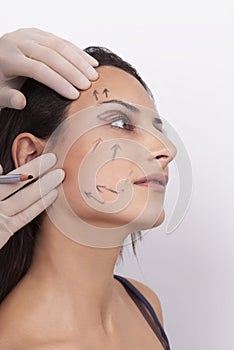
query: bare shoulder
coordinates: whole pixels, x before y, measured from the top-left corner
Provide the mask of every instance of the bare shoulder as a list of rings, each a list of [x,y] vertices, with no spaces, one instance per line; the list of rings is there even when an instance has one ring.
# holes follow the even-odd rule
[[[143,283],[131,278],[127,277],[125,277],[128,281],[134,285],[144,296],[149,302],[153,308],[162,326],[163,326],[163,317],[161,304],[160,300],[158,296],[151,288],[144,284]]]
[[[9,345],[13,344],[17,336],[19,330],[22,326],[23,322],[23,318],[19,317],[19,313],[20,303],[17,303],[18,299],[13,298],[11,292],[3,301],[0,305],[0,349],[2,349],[4,344],[4,349],[8,349],[7,345],[11,346]],[[25,311],[29,310],[26,306]]]
[[[14,309],[5,302],[3,302],[0,306],[0,349],[6,349],[4,350],[12,349],[12,344],[15,344],[16,336],[15,327],[15,323],[17,320],[15,317],[14,319],[15,313]]]
[[[6,297],[0,305],[0,349],[19,349],[23,340],[26,344],[25,338],[29,339],[33,329],[39,329],[38,324],[39,323],[38,318],[34,315],[38,315],[37,309],[33,300],[36,296],[31,297],[21,286],[21,282],[19,282]],[[24,343],[22,348],[26,347]]]

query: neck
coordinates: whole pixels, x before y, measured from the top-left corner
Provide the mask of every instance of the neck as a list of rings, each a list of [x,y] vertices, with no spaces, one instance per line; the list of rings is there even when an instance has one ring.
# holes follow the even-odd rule
[[[73,310],[73,314],[82,314],[81,309],[88,316],[89,328],[93,320],[93,325],[102,322],[105,318],[107,323],[111,324],[110,315],[113,315],[113,306],[119,298],[116,291],[116,283],[119,284],[113,277],[114,268],[120,252],[121,247],[109,248],[96,248],[78,244],[60,233],[46,216],[38,233],[32,263],[28,273],[29,277],[33,278],[38,287],[47,291],[51,290],[53,296],[56,295],[60,301],[60,306],[64,304],[65,309]]]

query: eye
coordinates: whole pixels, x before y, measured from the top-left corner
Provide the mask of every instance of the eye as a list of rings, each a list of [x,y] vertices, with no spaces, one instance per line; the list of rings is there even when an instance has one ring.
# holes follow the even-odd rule
[[[131,124],[131,120],[125,116],[119,115],[115,120],[110,123],[112,124],[110,124],[112,128],[116,128],[120,130],[121,132],[132,133],[130,132],[135,132],[135,126]],[[116,125],[113,125],[114,124]]]

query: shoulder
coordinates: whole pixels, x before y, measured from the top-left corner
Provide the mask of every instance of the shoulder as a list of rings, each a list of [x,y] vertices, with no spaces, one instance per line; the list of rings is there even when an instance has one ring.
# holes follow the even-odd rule
[[[28,348],[28,341],[31,341],[31,335],[34,329],[39,330],[39,324],[38,317],[35,316],[39,314],[34,302],[30,295],[21,287],[22,279],[12,290],[5,298],[0,305],[0,349],[15,349],[24,348]]]
[[[149,302],[153,308],[162,326],[163,326],[163,319],[162,308],[160,300],[158,296],[151,288],[144,284],[143,283],[131,278],[127,277],[125,277],[128,281],[134,285],[144,296]]]

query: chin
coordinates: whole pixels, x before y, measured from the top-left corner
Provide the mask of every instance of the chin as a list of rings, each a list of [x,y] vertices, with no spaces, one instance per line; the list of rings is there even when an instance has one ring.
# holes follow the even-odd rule
[[[155,219],[155,222],[152,223],[152,215],[156,214],[155,213],[148,211],[149,212],[145,212],[144,218],[139,218],[135,221],[130,224],[131,226],[131,232],[139,230],[148,230],[159,226],[164,222],[165,216],[165,212],[163,208],[162,208]]]
[[[163,209],[160,215],[157,219],[155,223],[154,223],[152,227],[157,227],[161,225],[164,221],[165,217],[165,213],[164,209]]]

